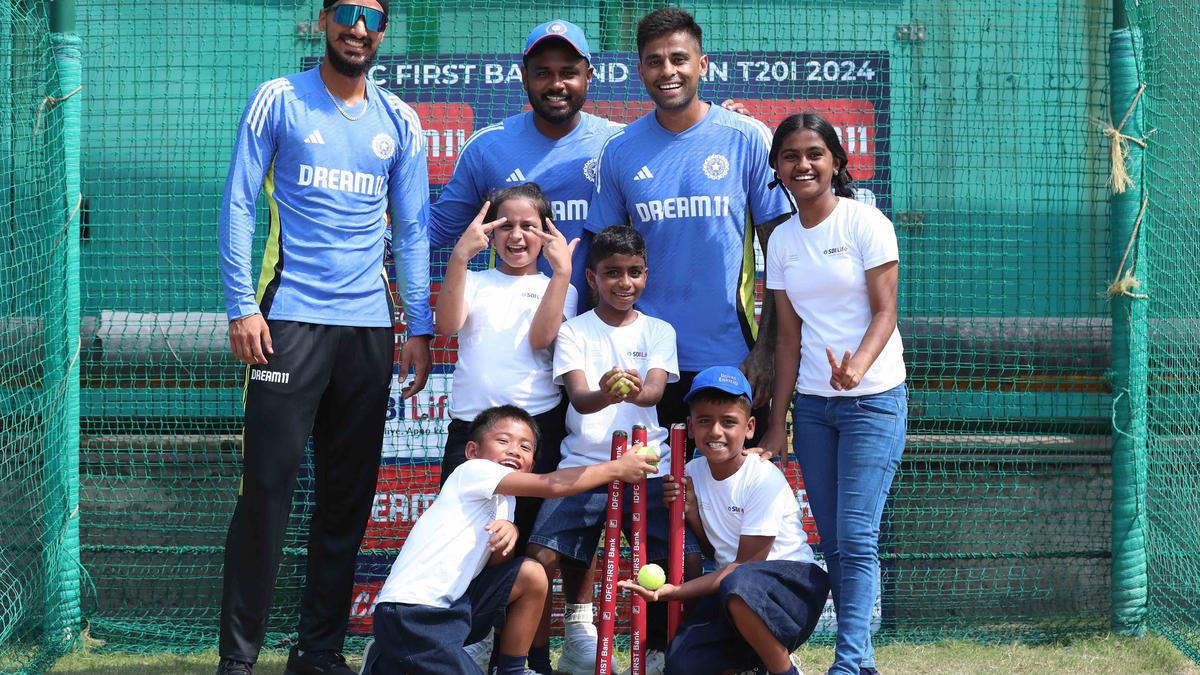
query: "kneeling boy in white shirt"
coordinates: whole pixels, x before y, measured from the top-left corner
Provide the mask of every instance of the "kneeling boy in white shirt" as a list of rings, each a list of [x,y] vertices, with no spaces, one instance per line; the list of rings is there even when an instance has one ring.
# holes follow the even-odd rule
[[[798,674],[790,655],[812,634],[828,595],[829,583],[825,571],[816,565],[803,528],[799,504],[785,477],[773,464],[743,454],[744,441],[753,435],[755,421],[751,414],[752,389],[737,367],[713,367],[698,373],[685,399],[689,406],[689,428],[700,454],[686,465],[685,521],[717,563],[718,570],[678,586],[667,584],[652,592],[629,580],[620,585],[643,596],[649,601],[700,600],[671,642],[666,657],[666,673],[735,672],[764,666],[772,674]],[[667,477],[663,501],[680,498],[680,486]]]
[[[435,501],[412,528],[377,599],[373,617],[374,639],[365,652],[362,674],[399,675],[410,673],[457,675],[483,672],[462,648],[502,624],[497,673],[524,673],[528,651],[539,621],[549,585],[541,564],[512,555],[518,532],[511,521],[516,496],[552,498],[576,494],[616,480],[636,481],[655,468],[632,452],[615,461],[539,474],[530,474],[538,439],[537,425],[528,413],[514,406],[498,406],[483,411],[472,422],[466,449],[467,460],[451,474]]]

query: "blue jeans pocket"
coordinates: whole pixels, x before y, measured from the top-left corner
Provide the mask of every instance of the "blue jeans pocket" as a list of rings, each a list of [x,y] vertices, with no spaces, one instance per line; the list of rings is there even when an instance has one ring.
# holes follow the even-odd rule
[[[905,398],[888,393],[885,393],[856,398],[856,406],[866,412],[884,415],[897,416],[902,412],[900,406],[905,404]]]

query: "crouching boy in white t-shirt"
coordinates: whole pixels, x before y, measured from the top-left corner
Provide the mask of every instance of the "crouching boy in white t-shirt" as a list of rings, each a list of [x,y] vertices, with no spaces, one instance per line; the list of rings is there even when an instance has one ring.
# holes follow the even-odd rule
[[[373,617],[374,639],[365,652],[363,674],[402,675],[409,673],[457,675],[483,672],[462,648],[502,624],[497,673],[524,673],[528,651],[538,624],[549,587],[541,564],[512,555],[518,533],[511,521],[516,496],[552,498],[579,493],[615,480],[636,481],[655,468],[633,452],[616,461],[540,474],[530,474],[538,439],[537,425],[528,413],[514,406],[497,406],[483,411],[472,421],[466,448],[467,461],[454,471],[433,503],[412,528],[377,599]]]
[[[689,429],[700,455],[687,464],[686,523],[700,541],[700,547],[715,558],[719,570],[676,586],[667,584],[652,592],[629,580],[620,584],[651,601],[700,599],[669,646],[666,658],[666,673],[722,673],[764,667],[772,674],[798,673],[789,656],[812,634],[828,594],[829,584],[825,571],[816,565],[803,526],[798,502],[784,475],[773,464],[742,454],[745,440],[753,435],[755,421],[751,414],[752,389],[737,367],[713,367],[698,373],[685,399],[689,406]],[[679,485],[667,475],[663,499],[668,503],[679,496]]]

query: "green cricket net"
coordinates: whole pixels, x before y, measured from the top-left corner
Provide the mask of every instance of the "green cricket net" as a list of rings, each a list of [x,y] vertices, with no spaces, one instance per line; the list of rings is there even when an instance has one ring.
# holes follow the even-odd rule
[[[902,256],[900,300],[912,395],[908,447],[884,520],[877,640],[941,638],[1050,640],[1109,630],[1112,576],[1113,412],[1110,304],[1104,296],[1112,276],[1108,143],[1099,121],[1108,117],[1110,8],[1104,3],[1039,0],[967,4],[941,0],[884,0],[827,4],[709,0],[682,3],[702,24],[712,67],[700,90],[707,100],[738,99],[771,127],[789,113],[814,109],[829,117],[842,135],[859,188],[896,222]],[[78,0],[79,32],[86,46],[83,72],[80,457],[81,562],[92,582],[82,600],[88,633],[112,650],[187,651],[215,645],[224,537],[239,484],[240,369],[228,352],[216,243],[219,203],[239,116],[258,83],[309,66],[323,51],[315,0],[134,0],[118,3]],[[1152,314],[1186,327],[1152,338],[1153,418],[1150,425],[1151,615],[1155,627],[1194,646],[1198,641],[1196,502],[1196,430],[1194,219],[1196,118],[1184,72],[1196,59],[1195,23],[1167,18],[1187,2],[1142,0],[1141,20],[1154,26],[1155,60],[1144,105],[1162,143],[1148,153],[1152,221],[1143,236],[1149,251],[1137,271],[1152,284]],[[427,135],[432,189],[436,196],[470,133],[525,108],[517,56],[531,27],[554,17],[572,20],[589,35],[596,68],[588,110],[627,123],[650,108],[637,76],[633,34],[639,17],[663,3],[647,0],[574,2],[393,0],[390,27],[373,77],[417,108]],[[369,631],[370,605],[405,534],[435,496],[456,342],[439,337],[431,383],[414,401],[393,400],[376,504],[361,555],[351,630]],[[3,359],[5,402],[37,394],[37,415],[5,417],[0,504],[23,528],[39,522],[36,434],[45,446],[56,403],[30,384],[42,362]],[[46,284],[59,218],[28,216],[29,202],[14,199],[3,216],[37,221],[10,238],[1,269],[6,317],[34,315],[31,278]],[[294,637],[312,494],[311,469],[301,468],[267,646],[284,647]],[[15,587],[29,604],[42,554],[29,548],[44,535],[16,531],[0,550],[0,595]],[[47,188],[13,168],[19,154],[1,168],[14,196]],[[4,44],[10,53],[29,47],[15,20]],[[0,611],[0,643],[22,644],[6,633],[11,625]],[[434,251],[435,291],[447,251]],[[14,92],[5,115],[27,115]],[[833,623],[825,621],[817,639],[830,640]]]
[[[1200,275],[1195,262],[1200,253],[1200,205],[1196,197],[1200,166],[1200,114],[1195,107],[1195,71],[1200,59],[1200,8],[1193,3],[1176,3],[1157,0],[1130,7],[1134,29],[1139,29],[1145,46],[1137,64],[1146,90],[1140,137],[1145,137],[1144,192],[1145,208],[1137,250],[1136,277],[1143,283],[1136,291],[1146,295],[1147,336],[1141,362],[1145,367],[1149,396],[1145,470],[1145,509],[1148,516],[1147,571],[1150,577],[1148,610],[1150,627],[1165,635],[1194,660],[1200,662],[1200,546],[1196,525],[1200,522],[1200,336]]]
[[[71,246],[65,162],[65,130],[58,65],[40,3],[13,2],[0,7],[0,524],[0,673],[47,668],[73,641],[79,613],[77,511],[74,499],[74,454],[66,450],[76,442],[75,416],[77,390],[72,384],[78,356],[70,336],[74,309],[70,304],[73,260],[69,257]]]

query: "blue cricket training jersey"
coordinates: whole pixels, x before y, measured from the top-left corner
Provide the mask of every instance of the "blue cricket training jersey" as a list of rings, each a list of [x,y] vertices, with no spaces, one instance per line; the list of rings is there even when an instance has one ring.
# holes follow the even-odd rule
[[[332,325],[387,327],[393,326],[388,279],[383,266],[385,234],[390,217],[392,245],[409,334],[433,334],[433,322],[429,304],[428,183],[424,140],[416,113],[400,99],[367,80],[365,103],[343,115],[324,86],[317,67],[260,84],[242,116],[223,198],[219,232],[222,272],[228,318],[233,319],[259,312],[266,318]],[[251,246],[255,225],[255,203],[261,189],[269,206],[269,231],[257,288],[251,282]]]
[[[697,371],[715,365],[739,365],[758,335],[754,311],[754,225],[775,220],[792,212],[784,190],[767,188],[773,174],[768,164],[770,133],[761,122],[712,104],[703,120],[678,135],[661,127],[653,110],[612,137],[602,151],[586,229],[595,233],[610,225],[631,224],[646,238],[647,256],[647,286],[638,308],[673,325],[677,334],[679,366],[682,371]]]
[[[491,191],[530,182],[536,182],[551,201],[554,224],[568,240],[582,236],[595,181],[597,158],[604,143],[624,126],[583,112],[578,126],[561,139],[550,139],[536,129],[532,112],[524,112],[476,131],[462,148],[450,180],[431,209],[430,236],[432,246],[453,246],[479,210],[486,195]],[[587,252],[581,242],[574,254],[572,281],[582,302],[589,294],[583,270]],[[552,271],[542,256],[538,262],[540,271],[549,276]]]

